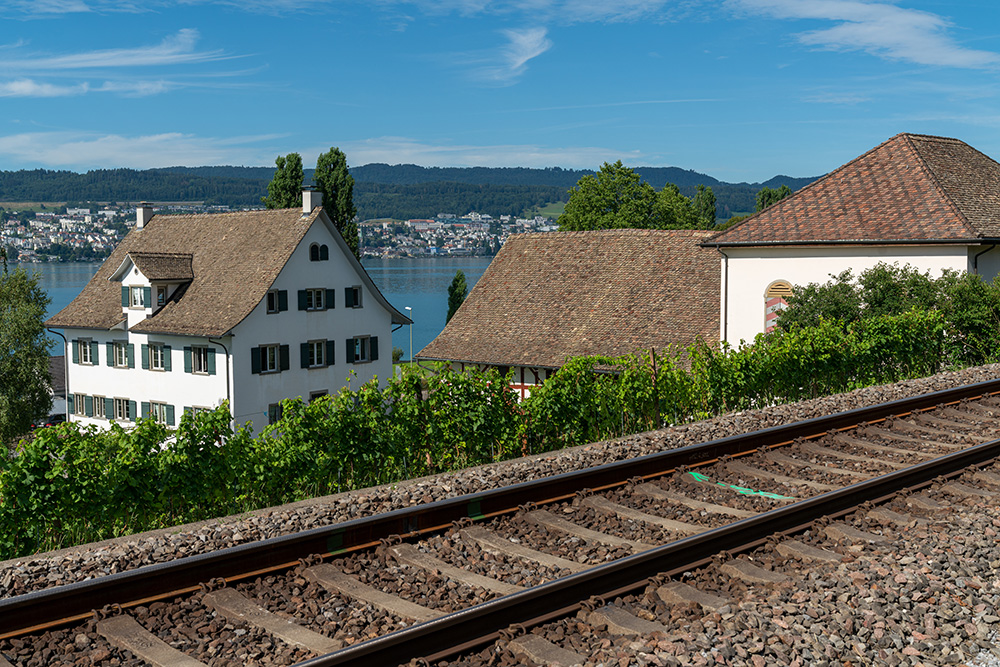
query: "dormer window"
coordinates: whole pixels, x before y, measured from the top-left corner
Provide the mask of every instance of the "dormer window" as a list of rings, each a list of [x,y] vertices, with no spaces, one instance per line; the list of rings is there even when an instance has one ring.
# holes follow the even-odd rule
[[[167,286],[157,286],[156,293],[157,297],[156,302],[157,307],[161,307],[165,305],[167,298]]]
[[[148,292],[150,291],[150,287],[136,286],[131,286],[129,289],[129,308],[145,308],[149,298]]]

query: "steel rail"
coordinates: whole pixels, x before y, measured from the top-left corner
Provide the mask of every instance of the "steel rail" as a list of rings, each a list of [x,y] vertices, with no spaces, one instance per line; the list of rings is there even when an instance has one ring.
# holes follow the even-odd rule
[[[925,486],[937,478],[957,475],[970,466],[993,460],[1000,456],[1000,439],[989,442],[788,505],[718,528],[513,594],[482,603],[473,607],[332,653],[299,663],[296,667],[336,667],[404,664],[417,657],[430,662],[455,658],[459,654],[487,644],[498,638],[501,630],[515,624],[528,628],[577,611],[583,602],[593,597],[610,598],[634,592],[647,586],[651,577],[683,572],[710,561],[720,552],[738,553],[764,544],[770,535],[795,533],[812,525],[819,518],[847,514],[863,503],[886,499],[904,489]]]
[[[233,581],[286,568],[310,554],[337,554],[371,545],[390,535],[409,537],[440,530],[463,518],[479,519],[511,512],[528,503],[540,504],[573,496],[578,490],[613,487],[636,477],[651,478],[667,474],[681,466],[701,465],[723,457],[794,442],[798,438],[818,437],[827,432],[957,402],[969,398],[1000,394],[1000,380],[992,380],[848,411],[634,458],[399,510],[333,525],[237,546],[0,600],[0,640],[90,617],[94,610],[116,604],[127,608],[191,591],[215,577]]]

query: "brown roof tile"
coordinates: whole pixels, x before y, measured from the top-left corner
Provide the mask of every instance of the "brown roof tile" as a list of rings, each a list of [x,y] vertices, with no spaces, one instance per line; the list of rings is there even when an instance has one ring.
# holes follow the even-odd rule
[[[961,141],[949,138],[909,134],[899,134],[765,210],[724,231],[709,241],[711,245],[754,245],[792,243],[873,243],[919,241],[970,241],[1000,237],[1000,164]]]
[[[654,348],[660,350],[672,345],[687,345],[700,336],[710,341],[718,340],[720,277],[718,253],[699,246],[712,232],[697,230],[619,230],[511,235],[443,332],[416,356],[421,359],[462,361],[495,365],[519,365],[556,368],[562,365],[566,357],[598,354],[615,356]]]

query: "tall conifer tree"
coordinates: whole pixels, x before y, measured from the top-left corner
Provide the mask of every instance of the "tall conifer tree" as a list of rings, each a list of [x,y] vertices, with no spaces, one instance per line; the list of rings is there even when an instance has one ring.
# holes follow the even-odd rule
[[[324,209],[333,222],[356,257],[360,258],[358,226],[355,221],[356,211],[353,201],[354,178],[349,174],[345,155],[339,148],[333,147],[318,157],[314,176],[315,184],[322,194]]]

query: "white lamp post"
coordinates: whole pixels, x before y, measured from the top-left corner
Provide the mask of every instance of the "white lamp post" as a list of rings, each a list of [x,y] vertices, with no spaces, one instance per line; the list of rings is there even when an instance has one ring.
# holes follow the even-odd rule
[[[409,337],[410,349],[409,360],[411,367],[413,364],[413,356],[412,333],[412,308],[408,306],[404,309],[408,311],[408,317],[411,321],[409,327]]]

